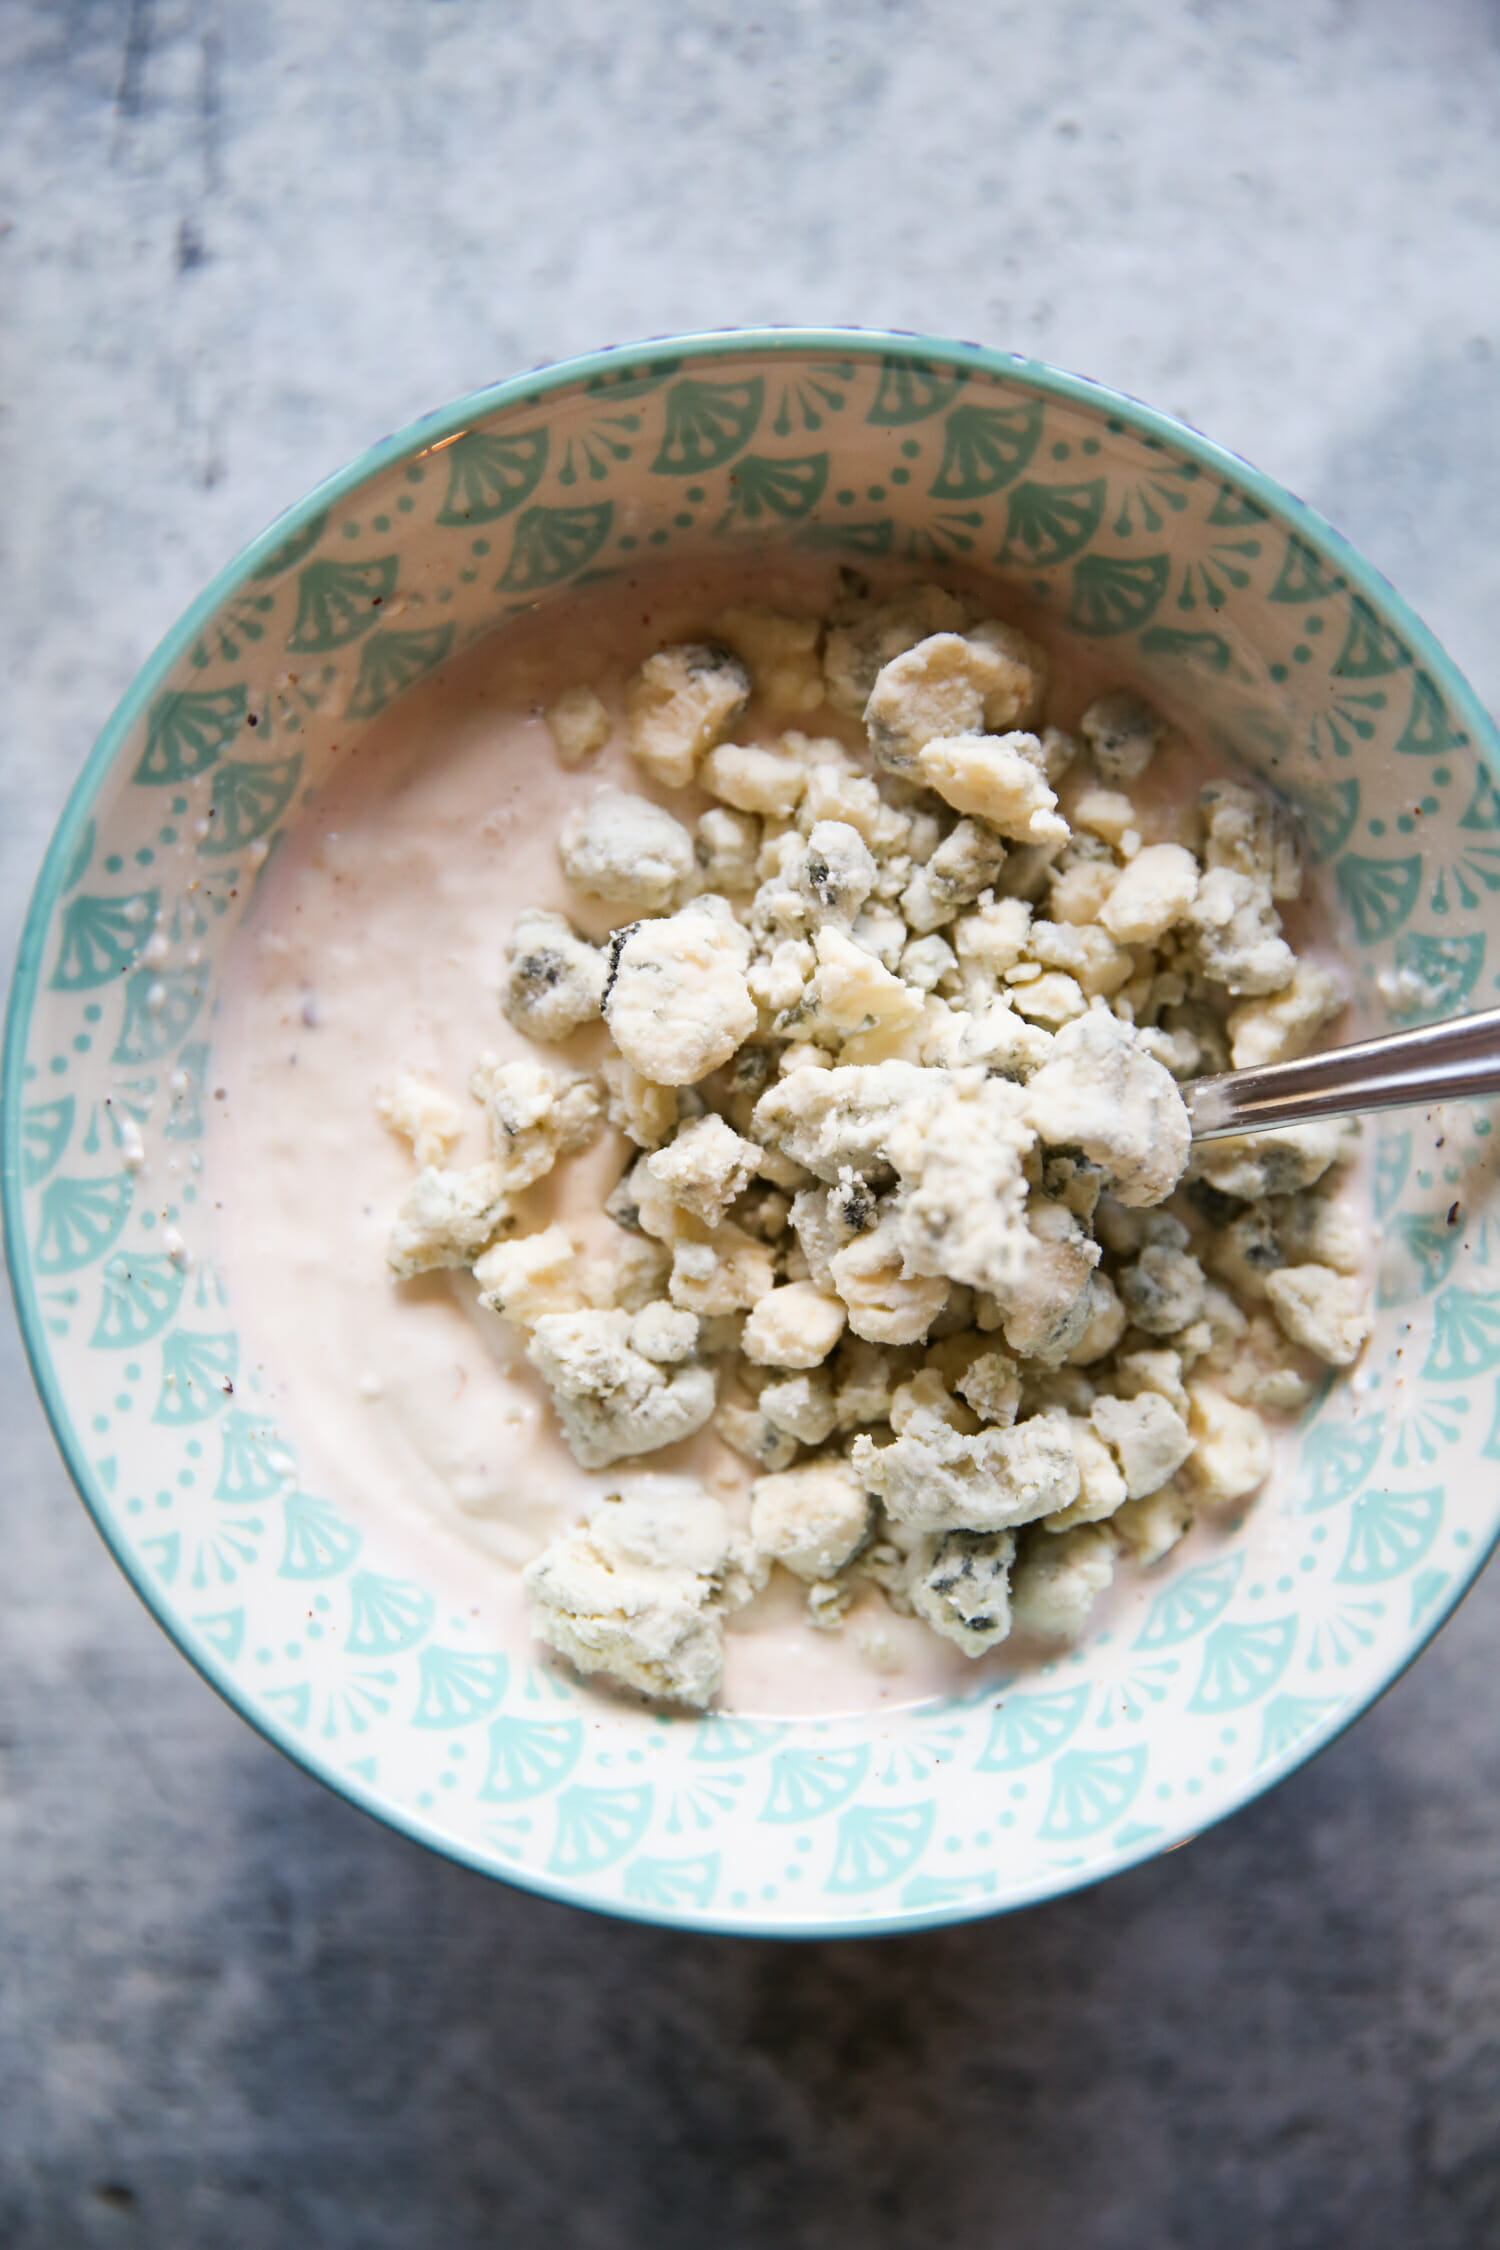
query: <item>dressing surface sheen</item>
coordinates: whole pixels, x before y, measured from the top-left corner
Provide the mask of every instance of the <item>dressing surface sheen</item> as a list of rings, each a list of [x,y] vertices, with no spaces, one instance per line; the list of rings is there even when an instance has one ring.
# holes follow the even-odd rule
[[[375,1095],[406,1071],[461,1100],[481,1053],[594,1065],[606,1050],[602,1027],[543,1050],[510,1028],[498,1005],[507,934],[523,908],[556,907],[596,939],[619,917],[567,890],[555,842],[565,814],[607,782],[653,798],[688,822],[703,804],[647,783],[615,740],[576,772],[560,766],[542,712],[567,686],[589,683],[617,714],[626,678],[653,647],[702,634],[717,610],[747,594],[825,612],[834,594],[829,573],[736,569],[732,578],[663,570],[492,634],[405,697],[343,757],[267,868],[231,961],[219,1013],[208,1167],[217,1226],[260,1399],[298,1450],[301,1476],[514,1647],[528,1639],[519,1567],[637,1467],[697,1476],[743,1520],[752,1469],[708,1432],[639,1463],[585,1473],[559,1439],[544,1389],[504,1321],[482,1308],[466,1272],[393,1282],[384,1258],[391,1218],[414,1173],[410,1150],[378,1120]],[[744,1711],[822,1713],[901,1705],[979,1688],[1034,1655],[1017,1639],[976,1665],[866,1588],[840,1633],[810,1628],[799,1587],[780,1574],[729,1626],[721,1704]],[[561,1218],[600,1250],[619,1237],[600,1207],[633,1151],[609,1130],[527,1195],[527,1229]],[[1209,769],[1168,759],[1133,790],[1148,826],[1162,823]],[[1118,1630],[1156,1591],[1153,1578],[1123,1569],[1093,1622]],[[1107,683],[1070,662],[1048,715],[1067,725]],[[825,709],[796,724],[857,743],[860,732]],[[476,1103],[453,1164],[488,1154]],[[772,738],[779,727],[752,706],[735,738]],[[1201,1526],[1189,1541],[1210,1553],[1224,1534]],[[1288,916],[1288,937],[1305,951],[1309,933]]]

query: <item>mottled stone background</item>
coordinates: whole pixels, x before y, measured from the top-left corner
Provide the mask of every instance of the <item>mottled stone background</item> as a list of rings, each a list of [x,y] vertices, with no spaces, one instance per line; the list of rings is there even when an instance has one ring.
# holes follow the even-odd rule
[[[931,328],[1042,354],[1182,414],[1318,503],[1389,571],[1491,698],[1499,698],[1500,17],[1489,0],[742,0],[0,0],[1,544],[0,946],[10,947],[45,836],[91,738],[156,637],[248,533],[372,438],[473,384],[582,347],[693,326],[799,320]],[[1483,1583],[1411,1677],[1317,1764],[1202,1842],[1097,1891],[1002,1922],[902,1940],[800,1947],[662,1935],[549,1906],[428,1858],[324,1793],[225,1712],[135,1605],[65,1483],[8,1327],[0,1367],[0,2241],[10,2250],[139,2243],[168,2250],[551,2250],[1240,2250],[1461,2250],[1500,2243],[1500,1578]]]

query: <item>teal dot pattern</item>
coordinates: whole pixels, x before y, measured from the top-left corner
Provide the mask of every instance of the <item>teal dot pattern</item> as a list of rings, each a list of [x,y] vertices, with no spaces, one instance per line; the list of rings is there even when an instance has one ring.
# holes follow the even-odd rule
[[[1088,1882],[1185,1838],[1303,1760],[1390,1681],[1469,1581],[1500,1526],[1500,1232],[1491,1113],[1482,1105],[1390,1119],[1368,1131],[1369,1228],[1379,1247],[1379,1324],[1355,1384],[1333,1384],[1286,1441],[1274,1496],[1137,1577],[1082,1646],[976,1681],[949,1703],[824,1720],[656,1713],[595,1692],[525,1643],[493,1648],[414,1564],[305,1482],[242,1354],[232,1289],[201,1229],[216,977],[270,851],[331,758],[416,680],[514,613],[634,567],[633,559],[775,542],[849,564],[984,572],[1271,782],[1293,803],[1369,1029],[1487,1003],[1497,987],[1488,946],[1500,919],[1500,798],[1490,738],[1400,617],[1361,590],[1340,547],[1228,461],[1018,362],[850,338],[847,344],[646,349],[584,374],[542,377],[443,436],[421,426],[344,498],[254,549],[207,616],[165,644],[109,767],[47,868],[20,973],[5,1127],[12,1251],[29,1343],[90,1508],[165,1626],[223,1692],[288,1752],[370,1810],[462,1860],[578,1902],[681,1925],[793,1932],[919,1926],[1013,1906]]]

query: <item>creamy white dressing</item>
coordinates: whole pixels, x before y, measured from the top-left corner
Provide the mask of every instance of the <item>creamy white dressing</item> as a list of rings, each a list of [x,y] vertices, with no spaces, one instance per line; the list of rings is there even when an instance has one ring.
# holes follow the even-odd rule
[[[246,1350],[263,1402],[298,1453],[301,1476],[514,1647],[528,1639],[518,1568],[629,1472],[580,1470],[558,1435],[543,1385],[505,1321],[481,1307],[467,1273],[394,1282],[384,1260],[391,1218],[414,1172],[410,1150],[377,1117],[376,1093],[407,1072],[458,1099],[469,1119],[454,1165],[487,1155],[481,1110],[466,1091],[480,1053],[594,1065],[606,1049],[602,1026],[543,1050],[512,1029],[499,1010],[505,940],[523,908],[558,907],[594,938],[610,927],[610,910],[569,893],[555,851],[562,818],[606,781],[657,799],[688,824],[703,805],[646,784],[617,739],[576,772],[562,769],[541,713],[567,686],[591,684],[617,714],[629,672],[663,642],[700,636],[729,599],[766,598],[826,611],[834,592],[831,572],[735,567],[643,575],[504,628],[407,695],[343,756],[269,867],[234,949],[219,1010],[207,1178]],[[808,1626],[801,1588],[778,1571],[766,1593],[730,1623],[722,1704],[745,1711],[818,1713],[896,1705],[975,1689],[1027,1659],[1019,1640],[975,1664],[866,1588],[840,1633]],[[601,1251],[620,1238],[600,1207],[634,1150],[609,1130],[527,1196],[535,1226],[561,1218]],[[1146,842],[1165,837],[1209,769],[1185,750],[1168,755],[1132,790]],[[696,1475],[743,1519],[752,1468],[707,1431],[640,1466]],[[1068,725],[1111,678],[1072,661],[1050,715]],[[1156,1588],[1125,1566],[1096,1613],[1101,1626],[1124,1622]],[[858,744],[859,730],[827,710],[793,723]],[[751,707],[735,738],[771,740],[784,724]],[[1305,914],[1288,916],[1288,937],[1303,950],[1309,935]],[[1224,1537],[1206,1526],[1190,1536],[1207,1551]]]

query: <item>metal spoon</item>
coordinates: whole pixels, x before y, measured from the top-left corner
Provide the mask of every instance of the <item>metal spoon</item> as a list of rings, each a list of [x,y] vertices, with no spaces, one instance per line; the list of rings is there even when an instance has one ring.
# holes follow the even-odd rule
[[[1181,1087],[1197,1141],[1357,1113],[1500,1094],[1500,1007],[1318,1053],[1305,1058],[1198,1079]]]

